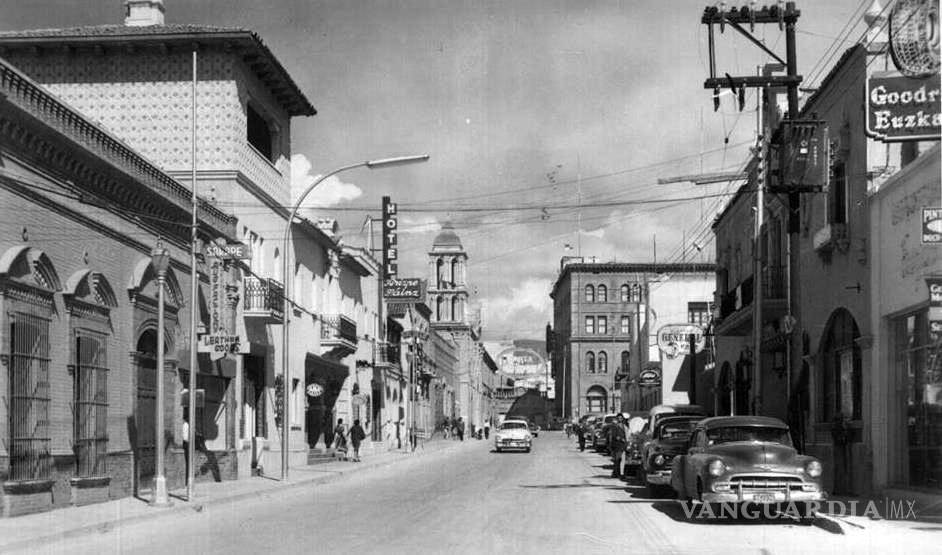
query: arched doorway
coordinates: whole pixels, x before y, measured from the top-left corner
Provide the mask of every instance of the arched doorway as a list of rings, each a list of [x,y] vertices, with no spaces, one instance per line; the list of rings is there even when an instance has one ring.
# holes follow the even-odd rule
[[[594,385],[588,389],[586,394],[587,410],[588,413],[603,413],[607,412],[608,407],[606,390],[602,386]]]
[[[152,487],[155,474],[156,450],[155,426],[156,422],[157,358],[157,329],[147,329],[141,333],[136,345],[137,365],[136,407],[134,425],[130,438],[134,456],[136,473],[135,480],[135,493]]]
[[[831,424],[831,435],[834,458],[834,493],[852,493],[854,481],[853,444],[862,441],[859,426],[862,419],[862,362],[860,349],[857,339],[861,336],[854,317],[845,309],[839,308],[831,314],[820,344],[819,358],[821,362],[818,375],[818,422]]]

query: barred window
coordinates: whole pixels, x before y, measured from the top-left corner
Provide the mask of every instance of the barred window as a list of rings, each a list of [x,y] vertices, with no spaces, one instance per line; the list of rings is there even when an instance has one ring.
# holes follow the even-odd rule
[[[50,389],[49,384],[49,320],[33,314],[12,312],[10,325],[11,363],[9,368],[10,472],[10,481],[51,479],[52,461],[50,450],[51,442],[49,424]]]
[[[76,332],[75,343],[74,390],[73,416],[74,426],[74,447],[76,458],[78,477],[102,476],[106,474],[107,444],[107,411],[108,407],[107,384],[108,373],[105,340],[105,336],[86,331]]]

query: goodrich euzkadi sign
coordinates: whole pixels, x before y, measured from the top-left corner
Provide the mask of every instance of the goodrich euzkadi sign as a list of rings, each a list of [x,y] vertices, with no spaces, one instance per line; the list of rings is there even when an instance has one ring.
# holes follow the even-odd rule
[[[942,134],[942,94],[939,74],[918,78],[906,77],[897,72],[875,72],[867,81],[867,133],[885,142],[939,139]]]

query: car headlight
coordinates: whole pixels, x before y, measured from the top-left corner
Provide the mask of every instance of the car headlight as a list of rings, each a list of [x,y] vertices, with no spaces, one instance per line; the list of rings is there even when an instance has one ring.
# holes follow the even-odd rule
[[[813,461],[808,462],[805,469],[808,475],[815,478],[820,476],[823,470],[822,466],[820,462],[816,460],[811,460]]]
[[[525,436],[525,440],[529,441],[529,439],[530,441],[532,436],[529,434],[528,434]]]
[[[654,459],[654,463],[659,466],[663,465],[665,462],[665,457],[662,455],[658,454]]]
[[[726,466],[722,460],[714,460],[709,463],[708,468],[709,473],[713,476],[720,476],[726,472]]]

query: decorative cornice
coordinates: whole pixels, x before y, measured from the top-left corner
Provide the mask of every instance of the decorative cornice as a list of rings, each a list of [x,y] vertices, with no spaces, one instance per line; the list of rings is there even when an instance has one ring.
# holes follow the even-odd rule
[[[5,143],[14,143],[37,159],[71,177],[78,187],[93,195],[91,200],[103,199],[144,212],[155,212],[156,217],[165,217],[158,207],[161,203],[169,210],[182,222],[187,222],[191,204],[190,190],[152,164],[126,144],[61,101],[0,58],[0,131]],[[199,199],[200,219],[214,234],[234,238],[236,218],[223,212],[205,200]],[[128,181],[144,186],[137,191]],[[135,199],[131,194],[136,192],[143,194]]]

